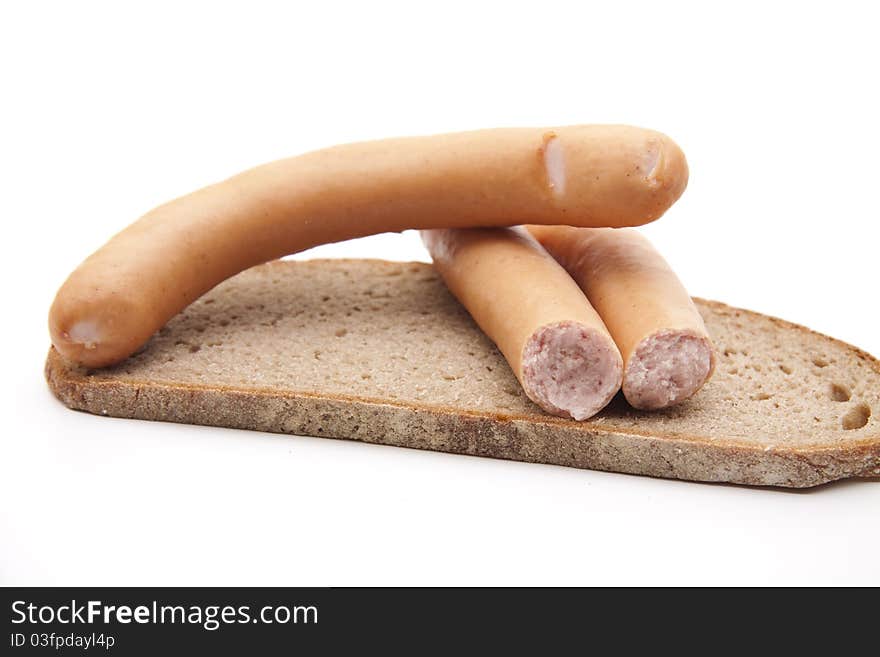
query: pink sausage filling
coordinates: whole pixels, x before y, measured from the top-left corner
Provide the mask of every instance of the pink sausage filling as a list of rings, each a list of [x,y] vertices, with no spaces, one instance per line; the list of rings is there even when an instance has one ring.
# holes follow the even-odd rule
[[[530,337],[523,350],[523,387],[529,398],[549,413],[578,420],[587,419],[606,406],[620,388],[622,373],[622,360],[613,342],[609,337],[594,329],[575,322],[565,321],[541,327]]]
[[[628,362],[624,375],[623,392],[628,402],[636,408],[646,410],[662,409],[687,399],[699,390],[711,374],[713,357],[712,347],[708,340],[701,336],[686,331],[664,330],[653,334],[641,341]]]

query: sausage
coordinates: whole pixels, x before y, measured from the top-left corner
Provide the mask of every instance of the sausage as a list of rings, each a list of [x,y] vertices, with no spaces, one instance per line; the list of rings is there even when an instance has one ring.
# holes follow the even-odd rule
[[[551,414],[582,420],[592,416],[604,407],[620,389],[623,361],[608,330],[579,287],[566,272],[536,241],[520,228],[463,229],[427,230],[420,233],[437,269],[453,294],[469,312],[479,326],[499,348],[530,399]]]
[[[585,228],[529,226],[528,230],[565,268],[578,283],[606,324],[623,357],[624,367],[622,390],[628,402],[635,408],[649,410],[666,408],[689,398],[697,392],[711,376],[715,362],[714,349],[702,319],[683,285],[664,259],[644,236],[631,229]]]
[[[499,129],[426,137],[404,138],[339,146],[260,166],[156,208],[118,234],[80,265],[61,287],[50,310],[49,327],[54,347],[68,360],[90,367],[111,366],[133,353],[173,316],[220,282],[248,267],[324,243],[403,229],[511,225],[525,223],[623,226],[644,224],[661,216],[683,191],[687,181],[687,164],[679,147],[664,134],[627,126],[573,126],[551,129]]]

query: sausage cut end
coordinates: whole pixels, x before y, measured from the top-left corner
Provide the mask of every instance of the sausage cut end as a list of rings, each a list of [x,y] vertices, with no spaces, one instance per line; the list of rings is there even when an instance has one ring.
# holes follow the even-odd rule
[[[607,405],[620,388],[622,376],[622,359],[610,337],[594,328],[573,321],[564,321],[540,327],[527,341],[523,351],[523,388],[530,399],[551,414],[581,420],[591,417]]]
[[[630,405],[640,410],[657,410],[671,406],[687,399],[697,392],[710,377],[713,366],[713,349],[708,339],[689,331],[673,330],[662,330],[648,336],[639,343],[627,363],[623,384],[623,392]]]

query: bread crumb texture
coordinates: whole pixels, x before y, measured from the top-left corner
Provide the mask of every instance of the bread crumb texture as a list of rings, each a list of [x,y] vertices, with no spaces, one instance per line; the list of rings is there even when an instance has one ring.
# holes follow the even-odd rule
[[[811,486],[847,476],[880,476],[880,365],[875,358],[851,346],[778,319],[708,301],[696,300],[719,354],[715,376],[694,398],[668,410],[648,412],[631,409],[620,395],[593,419],[581,423],[549,416],[527,399],[502,356],[445,288],[429,264],[365,260],[276,261],[249,270],[219,285],[176,317],[139,352],[118,366],[94,371],[72,367],[51,350],[45,372],[55,394],[70,407],[104,415],[216,425],[297,434],[356,439],[371,442],[684,479],[780,486]]]

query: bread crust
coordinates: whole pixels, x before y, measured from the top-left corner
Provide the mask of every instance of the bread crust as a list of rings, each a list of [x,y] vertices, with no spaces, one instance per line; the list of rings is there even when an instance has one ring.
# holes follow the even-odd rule
[[[100,415],[348,439],[397,446],[676,479],[796,488],[810,487],[848,477],[876,477],[880,472],[880,435],[874,433],[801,447],[753,443],[722,437],[615,427],[613,418],[597,417],[594,421],[580,422],[536,414],[486,412],[461,406],[428,404],[344,394],[186,383],[158,383],[147,380],[95,377],[87,370],[67,362],[51,347],[44,368],[51,391],[68,407]],[[694,299],[698,306],[711,312],[740,313],[743,317],[767,319],[783,331],[794,331],[836,344],[880,376],[880,361],[858,348],[787,321],[737,309],[718,302]],[[261,266],[292,273],[302,263],[279,262]],[[376,268],[400,263],[375,262]],[[624,403],[618,398],[611,405]]]

